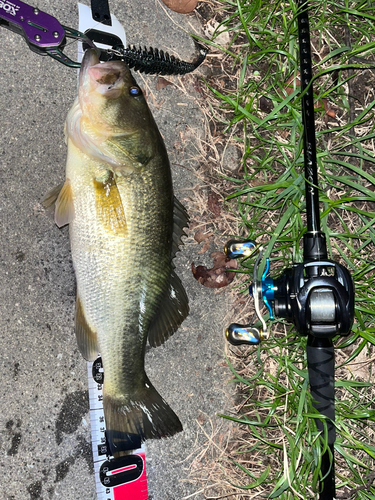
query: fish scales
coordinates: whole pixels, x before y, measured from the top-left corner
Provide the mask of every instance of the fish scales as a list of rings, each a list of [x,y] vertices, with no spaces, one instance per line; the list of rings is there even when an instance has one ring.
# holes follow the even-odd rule
[[[96,188],[89,186],[80,193],[81,205],[77,206],[75,220],[71,225],[72,254],[76,269],[78,295],[85,305],[85,313],[88,323],[95,325],[98,331],[101,356],[106,359],[111,352],[131,349],[134,333],[130,328],[139,328],[139,342],[143,350],[150,322],[155,313],[162,293],[167,286],[170,273],[170,264],[169,251],[172,226],[172,218],[161,217],[157,209],[150,200],[159,197],[160,192],[170,191],[170,183],[164,181],[165,186],[153,182],[148,170],[146,179],[140,174],[128,179],[124,178],[118,180],[117,186],[122,200],[127,225],[125,234],[109,239],[105,225],[98,225],[94,215],[96,210]],[[117,388],[126,383],[126,379],[121,377],[122,372],[116,362],[121,358],[119,355],[105,367],[105,375]],[[169,203],[169,211],[172,215],[171,200],[160,200]],[[148,293],[143,293],[147,287]]]
[[[163,141],[142,94],[125,63],[117,61],[100,63],[95,52],[91,48],[85,54],[80,73],[79,95],[68,115],[66,126],[68,153],[65,184],[57,198],[55,216],[58,226],[69,222],[72,254],[77,283],[76,331],[79,348],[86,359],[93,359],[100,351],[104,369],[103,403],[110,449],[114,456],[120,456],[137,447],[139,440],[169,436],[183,429],[179,419],[154,388],[145,373],[144,356],[147,337],[152,345],[160,345],[176,330],[188,313],[188,304],[186,294],[172,266],[174,240],[181,238],[187,217],[182,206],[175,206],[169,162]]]

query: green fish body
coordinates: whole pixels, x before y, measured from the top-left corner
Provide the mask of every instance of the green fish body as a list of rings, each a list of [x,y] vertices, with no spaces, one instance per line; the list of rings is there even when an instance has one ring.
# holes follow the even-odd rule
[[[65,183],[56,200],[55,219],[59,227],[69,222],[72,255],[77,283],[76,332],[79,349],[86,360],[94,360],[100,351],[104,370],[103,401],[108,439],[112,455],[120,456],[137,447],[140,440],[170,436],[183,429],[179,419],[151,384],[144,370],[144,357],[147,338],[152,346],[160,345],[176,330],[188,313],[188,300],[182,285],[174,270],[172,261],[187,222],[187,216],[183,207],[174,199],[169,161],[163,141],[142,93],[124,62],[118,61],[100,63],[94,49],[86,52],[81,68],[78,97],[68,115],[66,125],[68,153]]]

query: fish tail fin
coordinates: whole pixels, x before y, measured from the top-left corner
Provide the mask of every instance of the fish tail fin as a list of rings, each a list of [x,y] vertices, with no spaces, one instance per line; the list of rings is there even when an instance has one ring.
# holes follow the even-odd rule
[[[147,378],[144,386],[141,390],[129,395],[117,397],[110,395],[106,395],[104,390],[103,405],[107,431],[106,430],[107,440],[111,455],[117,458],[141,447],[141,442],[147,439],[159,439],[165,437],[172,436],[178,432],[182,431],[182,424],[177,416],[152,385]]]

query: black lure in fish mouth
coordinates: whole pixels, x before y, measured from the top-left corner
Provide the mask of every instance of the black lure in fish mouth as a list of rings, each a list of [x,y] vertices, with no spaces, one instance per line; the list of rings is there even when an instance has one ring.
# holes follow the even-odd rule
[[[129,68],[145,74],[164,75],[182,75],[193,71],[199,67],[205,59],[208,49],[201,43],[193,39],[196,49],[196,56],[191,62],[187,61],[183,61],[168,53],[156,48],[138,47],[128,45],[125,49],[123,45],[114,45],[111,49],[101,50],[97,49],[97,55],[102,62],[120,60],[124,62]],[[85,64],[85,57],[81,67]],[[87,45],[83,47],[87,49]],[[89,48],[86,53],[90,50]]]
[[[101,54],[101,60],[121,60],[125,62],[129,68],[145,74],[166,75],[182,75],[194,71],[204,60],[208,51],[202,44],[195,40],[194,41],[196,48],[196,57],[190,62],[181,60],[170,54],[156,48],[138,47],[128,45],[125,49],[123,46],[115,46]]]

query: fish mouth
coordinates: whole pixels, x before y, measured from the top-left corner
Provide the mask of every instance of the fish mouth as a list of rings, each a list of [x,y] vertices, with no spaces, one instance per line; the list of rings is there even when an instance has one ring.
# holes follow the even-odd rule
[[[101,63],[95,49],[88,49],[85,53],[81,66],[80,79],[80,85],[89,85],[91,89],[96,91],[106,97],[115,98],[121,94],[124,84],[124,78],[129,69],[123,61],[110,61]]]
[[[79,85],[80,87],[84,85],[84,84],[87,80],[88,70],[89,68],[100,63],[98,52],[98,51],[92,48],[91,48],[87,50],[86,49],[81,65],[79,77]]]

